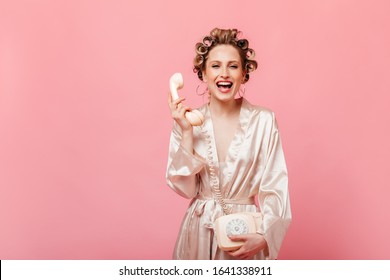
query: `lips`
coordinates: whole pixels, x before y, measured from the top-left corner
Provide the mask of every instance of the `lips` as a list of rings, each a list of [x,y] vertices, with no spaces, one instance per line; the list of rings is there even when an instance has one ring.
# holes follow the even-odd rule
[[[228,81],[220,81],[216,83],[218,88],[223,89],[230,89],[232,87],[233,83]]]

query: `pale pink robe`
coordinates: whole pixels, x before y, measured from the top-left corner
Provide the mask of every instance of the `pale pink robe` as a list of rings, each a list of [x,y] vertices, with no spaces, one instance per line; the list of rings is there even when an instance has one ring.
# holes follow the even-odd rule
[[[268,252],[260,252],[254,259],[276,259],[288,227],[291,221],[291,214],[288,190],[288,182],[287,171],[278,128],[274,113],[268,109],[250,104],[247,100],[242,98],[239,123],[222,168],[218,160],[209,108],[207,103],[199,109],[205,115],[205,122],[202,126],[193,128],[194,142],[194,153],[180,146],[181,128],[174,122],[170,143],[166,177],[168,185],[181,196],[192,200],[183,220],[178,236],[173,256],[174,259],[232,259],[229,255],[218,249],[213,229],[215,219],[223,214],[221,207],[214,198],[214,193],[210,186],[210,176],[207,161],[208,155],[214,162],[219,185],[228,206],[232,208],[232,213],[245,211],[262,212],[263,218],[261,229],[268,244]],[[253,203],[257,198],[260,209]]]

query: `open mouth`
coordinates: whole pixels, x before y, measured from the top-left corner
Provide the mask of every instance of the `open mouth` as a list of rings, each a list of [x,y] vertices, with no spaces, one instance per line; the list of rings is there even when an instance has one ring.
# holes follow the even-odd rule
[[[231,82],[217,82],[217,87],[219,88],[230,89],[232,87],[233,83]]]

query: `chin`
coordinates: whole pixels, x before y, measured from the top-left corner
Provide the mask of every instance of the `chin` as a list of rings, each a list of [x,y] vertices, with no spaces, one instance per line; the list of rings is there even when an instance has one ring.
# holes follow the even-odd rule
[[[234,100],[237,94],[235,93],[222,93],[218,92],[215,96],[216,98],[222,101],[229,101]]]
[[[214,94],[214,99],[216,99],[223,102],[227,102],[233,100],[234,98],[235,97],[231,95],[221,94],[216,94],[215,96]]]

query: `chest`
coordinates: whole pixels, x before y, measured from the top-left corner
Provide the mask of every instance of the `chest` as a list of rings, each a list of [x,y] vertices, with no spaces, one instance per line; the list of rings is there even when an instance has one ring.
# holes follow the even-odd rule
[[[224,162],[229,151],[229,148],[236,133],[238,124],[238,118],[234,119],[228,120],[218,120],[213,122],[213,125],[215,144],[218,156],[218,160],[221,162]]]

